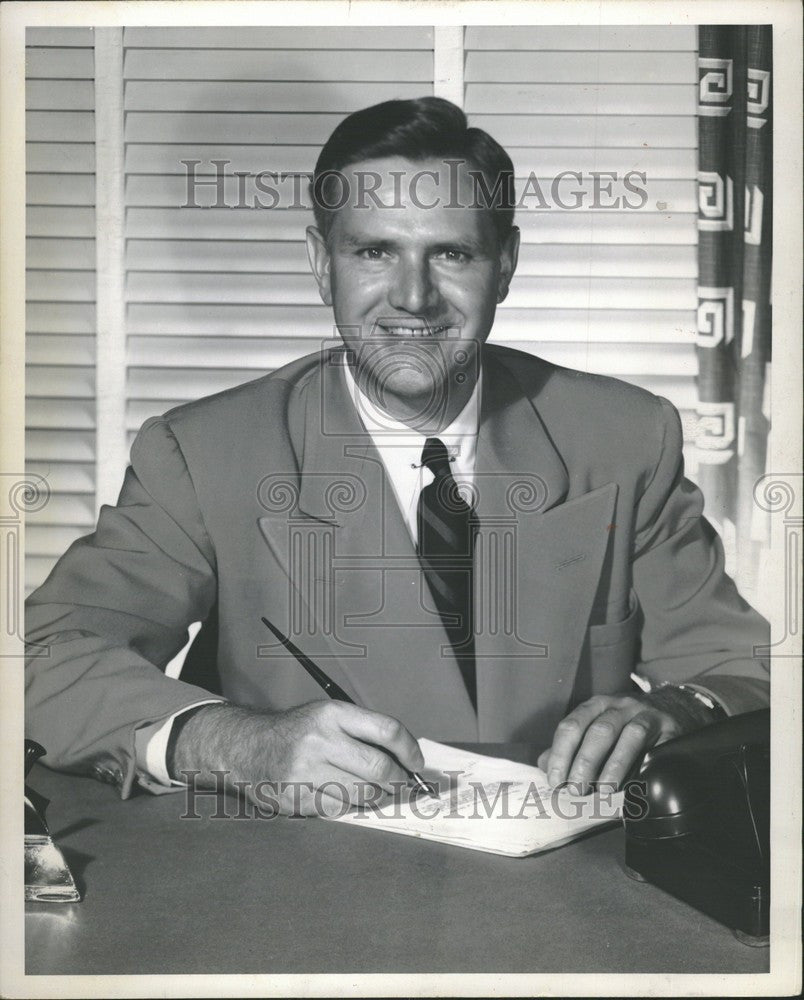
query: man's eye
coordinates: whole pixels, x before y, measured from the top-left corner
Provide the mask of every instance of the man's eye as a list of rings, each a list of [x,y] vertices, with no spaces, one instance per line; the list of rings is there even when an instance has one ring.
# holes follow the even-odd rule
[[[386,256],[386,252],[382,248],[376,247],[366,247],[358,251],[358,256],[368,260],[381,260]]]
[[[439,252],[437,256],[442,259],[453,262],[463,263],[468,262],[471,258],[469,254],[456,248],[445,248]]]

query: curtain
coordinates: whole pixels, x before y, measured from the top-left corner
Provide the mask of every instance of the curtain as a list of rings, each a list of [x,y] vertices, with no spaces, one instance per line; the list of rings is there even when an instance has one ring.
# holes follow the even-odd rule
[[[770,414],[768,400],[771,341],[772,183],[772,26],[739,26],[700,26],[699,31],[698,185],[699,273],[697,333],[698,399],[696,446],[699,482],[706,498],[706,513],[723,538],[728,568],[746,597],[757,604],[761,554],[766,550],[768,525],[753,499],[753,485],[765,472]]]

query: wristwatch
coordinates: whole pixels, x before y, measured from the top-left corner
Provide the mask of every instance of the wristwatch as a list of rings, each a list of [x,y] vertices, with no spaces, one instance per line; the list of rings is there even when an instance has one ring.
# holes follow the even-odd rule
[[[692,696],[700,703],[712,712],[715,721],[721,721],[729,717],[722,706],[710,696],[699,690],[685,684],[681,684],[676,687]]]

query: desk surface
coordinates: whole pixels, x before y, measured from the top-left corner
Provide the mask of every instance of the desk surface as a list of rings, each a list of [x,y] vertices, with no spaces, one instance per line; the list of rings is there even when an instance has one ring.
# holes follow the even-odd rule
[[[184,793],[119,800],[116,790],[90,779],[61,776],[37,766],[29,777],[30,786],[52,800],[48,812],[50,828],[69,861],[84,899],[78,904],[26,904],[26,970],[29,974],[244,973],[569,972],[752,973],[768,971],[768,950],[745,947],[726,928],[652,886],[633,881],[622,872],[623,829],[610,828],[554,851],[524,859],[511,859],[316,819],[213,819],[200,802],[201,820],[180,820],[186,806]],[[480,748],[524,761],[527,747]]]

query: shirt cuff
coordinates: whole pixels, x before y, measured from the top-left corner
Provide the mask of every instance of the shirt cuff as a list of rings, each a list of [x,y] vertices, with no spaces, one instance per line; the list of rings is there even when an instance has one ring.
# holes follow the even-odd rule
[[[185,783],[171,778],[168,772],[166,758],[168,743],[175,719],[189,711],[205,705],[225,703],[223,699],[207,699],[187,706],[172,715],[166,720],[138,728],[135,733],[135,751],[138,783],[150,791],[158,793],[177,788],[184,787]]]

